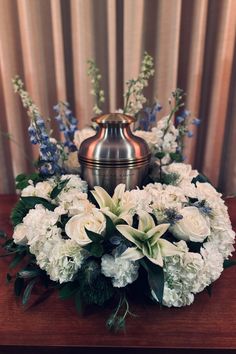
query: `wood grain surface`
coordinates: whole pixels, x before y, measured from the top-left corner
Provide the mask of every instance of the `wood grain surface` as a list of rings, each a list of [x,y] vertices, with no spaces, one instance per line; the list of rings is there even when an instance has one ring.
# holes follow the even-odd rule
[[[128,319],[125,333],[113,334],[106,330],[105,321],[112,309],[100,309],[90,310],[82,317],[77,314],[73,302],[60,300],[57,293],[53,293],[46,301],[28,309],[24,308],[14,295],[12,285],[6,285],[5,276],[8,270],[9,259],[5,258],[0,260],[0,354],[5,353],[62,353],[103,352],[116,353],[121,351],[138,353],[147,351],[155,353],[192,353],[199,352],[203,353],[236,352],[236,266],[226,270],[214,284],[211,299],[205,291],[195,296],[195,301],[192,305],[180,309],[176,308],[160,308],[154,305],[131,305],[131,309],[138,317]],[[9,219],[10,211],[16,200],[16,196],[0,196],[0,228],[11,232],[11,227]],[[236,199],[227,199],[227,203],[234,228],[236,228]],[[35,298],[40,294],[34,294]]]

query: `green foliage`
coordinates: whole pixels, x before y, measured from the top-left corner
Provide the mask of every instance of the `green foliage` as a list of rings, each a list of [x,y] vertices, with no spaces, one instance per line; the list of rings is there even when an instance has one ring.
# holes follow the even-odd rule
[[[27,285],[24,291],[22,299],[22,304],[25,305],[26,305],[31,295],[32,290],[34,286],[38,280],[39,279],[35,278],[31,280]]]
[[[162,304],[163,299],[164,285],[164,273],[163,268],[156,265],[151,262],[147,259],[142,259],[140,262],[141,264],[147,272],[148,278],[148,282],[151,290],[154,293],[160,304]]]
[[[23,290],[24,286],[24,279],[20,278],[17,277],[14,283],[14,290],[15,296],[19,297],[21,294]]]
[[[161,160],[163,157],[164,159],[165,154],[166,153],[161,151],[156,153],[155,152],[155,157]]]
[[[65,299],[71,298],[78,290],[79,285],[78,284],[77,282],[70,282],[62,285],[61,286],[59,290],[59,297],[64,300]]]
[[[84,310],[84,305],[83,300],[79,289],[75,294],[74,300],[75,298],[75,303],[76,309],[79,314],[82,314]]]
[[[210,180],[204,175],[202,174],[198,174],[198,177],[197,175],[194,179],[193,177],[192,183],[196,184],[198,182],[202,183],[206,183],[206,182],[211,184]]]
[[[56,207],[56,206],[50,203],[50,202],[43,198],[31,196],[29,197],[22,197],[18,202],[12,212],[11,217],[12,222],[14,227],[15,226],[22,222],[23,218],[26,216],[30,209],[33,209],[37,204],[41,204],[46,208],[49,210],[53,211]]]
[[[236,265],[236,259],[228,259],[230,260],[225,260],[223,264],[223,268],[226,269],[228,268]]]
[[[22,190],[28,186],[29,184],[29,180],[33,181],[33,183],[34,185],[39,182],[43,181],[43,178],[37,173],[33,173],[29,175],[21,174],[18,175],[15,180],[16,182],[16,189]]]
[[[6,279],[6,283],[9,284],[11,282],[12,278],[12,276],[8,273],[7,272]]]
[[[180,176],[178,175],[180,174],[174,173],[170,173],[166,174],[162,174],[162,181],[160,181],[164,184],[169,185],[176,185],[178,181]]]
[[[177,162],[183,162],[183,157],[181,153],[173,153],[173,152],[169,154],[172,161]]]
[[[26,255],[26,252],[25,251],[21,253],[16,253],[14,257],[9,266],[10,269],[15,268],[23,259]]]
[[[58,183],[56,187],[55,186],[50,195],[51,200],[52,199],[55,199],[60,193],[67,184],[68,183],[70,179],[65,179],[67,180],[62,181],[59,183]]]
[[[91,242],[93,243],[90,243],[83,247],[85,249],[89,252],[92,256],[100,258],[102,255],[104,251],[103,246],[99,243]]]
[[[101,274],[100,265],[96,260],[90,259],[84,265],[81,269],[78,274],[78,280],[81,299],[84,304],[95,304],[101,306],[114,295],[114,289],[110,279]]]
[[[5,232],[1,230],[0,231],[0,238],[5,239],[7,238],[7,236]]]
[[[42,272],[40,268],[35,268],[37,269],[30,269],[32,270],[24,269],[18,272],[18,276],[19,278],[28,279],[33,278],[39,276]]]
[[[103,242],[103,237],[102,235],[89,230],[85,228],[85,230],[89,238],[92,242],[99,243]]]
[[[86,232],[88,236],[92,242],[83,247],[85,248],[84,249],[91,253],[92,256],[97,257],[101,257],[104,251],[104,249],[101,243],[105,240],[104,239],[103,236],[87,229],[85,229]]]

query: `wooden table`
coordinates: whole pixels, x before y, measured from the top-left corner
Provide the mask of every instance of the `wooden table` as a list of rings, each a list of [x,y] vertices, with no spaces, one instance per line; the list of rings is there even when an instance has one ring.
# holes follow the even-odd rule
[[[137,353],[143,352],[160,353],[210,353],[226,352],[231,353],[236,352],[236,268],[227,269],[213,287],[213,293],[210,299],[206,292],[197,295],[193,305],[179,309],[175,308],[170,309],[166,308],[161,309],[157,306],[134,306],[133,310],[139,317],[128,319],[126,333],[114,334],[108,332],[105,327],[105,321],[111,309],[90,313],[85,317],[79,317],[75,311],[74,304],[70,301],[63,301],[59,299],[57,293],[53,293],[46,301],[28,310],[24,310],[22,306],[14,297],[12,286],[5,283],[8,261],[5,257],[0,264],[0,354],[7,353],[17,353],[21,354],[28,353],[96,353],[101,352],[116,353],[120,352]],[[16,199],[16,196],[0,196],[0,229],[11,231],[9,219],[10,211]],[[228,199],[227,202],[233,225],[236,229],[236,199]]]

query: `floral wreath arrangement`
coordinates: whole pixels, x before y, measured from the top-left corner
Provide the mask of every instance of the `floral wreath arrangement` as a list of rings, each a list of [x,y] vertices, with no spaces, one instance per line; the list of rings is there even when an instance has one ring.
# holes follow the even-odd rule
[[[14,279],[14,288],[16,296],[22,296],[23,305],[27,304],[34,286],[41,285],[48,289],[55,288],[59,290],[59,294],[62,299],[74,297],[77,310],[81,311],[84,306],[92,304],[101,306],[116,301],[117,305],[107,321],[108,328],[116,330],[124,328],[126,315],[131,314],[129,307],[129,298],[138,293],[162,305],[179,307],[191,304],[194,300],[194,295],[209,287],[221,274],[224,268],[236,263],[228,258],[232,255],[235,235],[232,229],[227,209],[221,196],[207,180],[189,165],[183,163],[184,139],[193,135],[189,128],[190,124],[199,125],[200,119],[190,119],[190,112],[185,109],[183,101],[184,93],[178,88],[169,100],[170,112],[168,116],[157,119],[162,106],[157,102],[151,106],[144,106],[146,101],[142,90],[147,86],[149,78],[154,74],[152,57],[145,53],[139,76],[127,82],[124,109],[118,111],[138,118],[135,133],[147,141],[152,154],[150,166],[149,180],[140,188],[127,191],[124,184],[119,184],[111,197],[101,186],[95,186],[93,190],[88,190],[88,185],[78,174],[77,150],[84,139],[95,134],[96,126],[77,130],[77,121],[66,102],[60,102],[54,108],[56,114],[55,118],[64,137],[63,141],[59,142],[52,138],[52,131],[48,128],[37,107],[24,89],[23,83],[18,76],[13,81],[15,90],[20,96],[30,118],[29,134],[31,142],[39,146],[38,172],[28,175],[20,174],[16,179],[16,188],[21,191],[20,198],[13,211],[11,217],[14,228],[13,238],[9,238],[3,233],[3,248],[8,252],[2,256],[14,255],[9,268],[18,267],[23,260],[24,266],[15,275],[7,274],[7,281]],[[102,114],[101,106],[104,101],[104,92],[100,88],[101,75],[94,62],[90,60],[88,73],[91,78],[92,92],[96,99],[94,110],[95,114]]]

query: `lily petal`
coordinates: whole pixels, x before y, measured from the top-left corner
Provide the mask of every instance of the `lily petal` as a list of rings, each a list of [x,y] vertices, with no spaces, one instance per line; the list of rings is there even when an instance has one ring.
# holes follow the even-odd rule
[[[139,222],[138,229],[141,231],[145,232],[145,233],[154,228],[155,228],[155,224],[153,219],[149,213],[145,211],[140,211],[138,212],[139,218]]]
[[[115,205],[118,204],[118,203],[122,198],[125,191],[126,186],[124,185],[126,184],[120,184],[115,188],[114,193],[112,199]]]
[[[163,258],[161,252],[161,250],[158,244],[155,247],[154,245],[155,249],[153,249],[153,256],[147,256],[148,259],[153,263],[160,266],[161,267],[163,267]]]
[[[147,232],[147,237],[148,239],[152,238],[151,243],[151,245],[154,245],[161,236],[166,232],[170,225],[171,224],[162,224],[155,226],[155,227]]]
[[[167,256],[171,256],[179,254],[179,255],[184,253],[180,250],[174,245],[170,242],[166,240],[162,239],[161,238],[158,242],[159,245],[161,249],[161,253],[163,257]]]
[[[116,227],[119,232],[127,239],[135,244],[140,248],[142,248],[142,241],[145,240],[146,236],[144,233],[128,225],[117,225]]]
[[[95,186],[94,189],[96,191],[91,191],[91,192],[99,205],[100,208],[107,207],[112,210],[113,207],[114,209],[114,203],[112,199],[108,193],[101,187],[99,186]]]
[[[141,251],[137,250],[139,249],[135,247],[130,247],[126,249],[119,257],[119,258],[124,259],[128,259],[134,261],[136,261],[144,257],[144,256]]]

